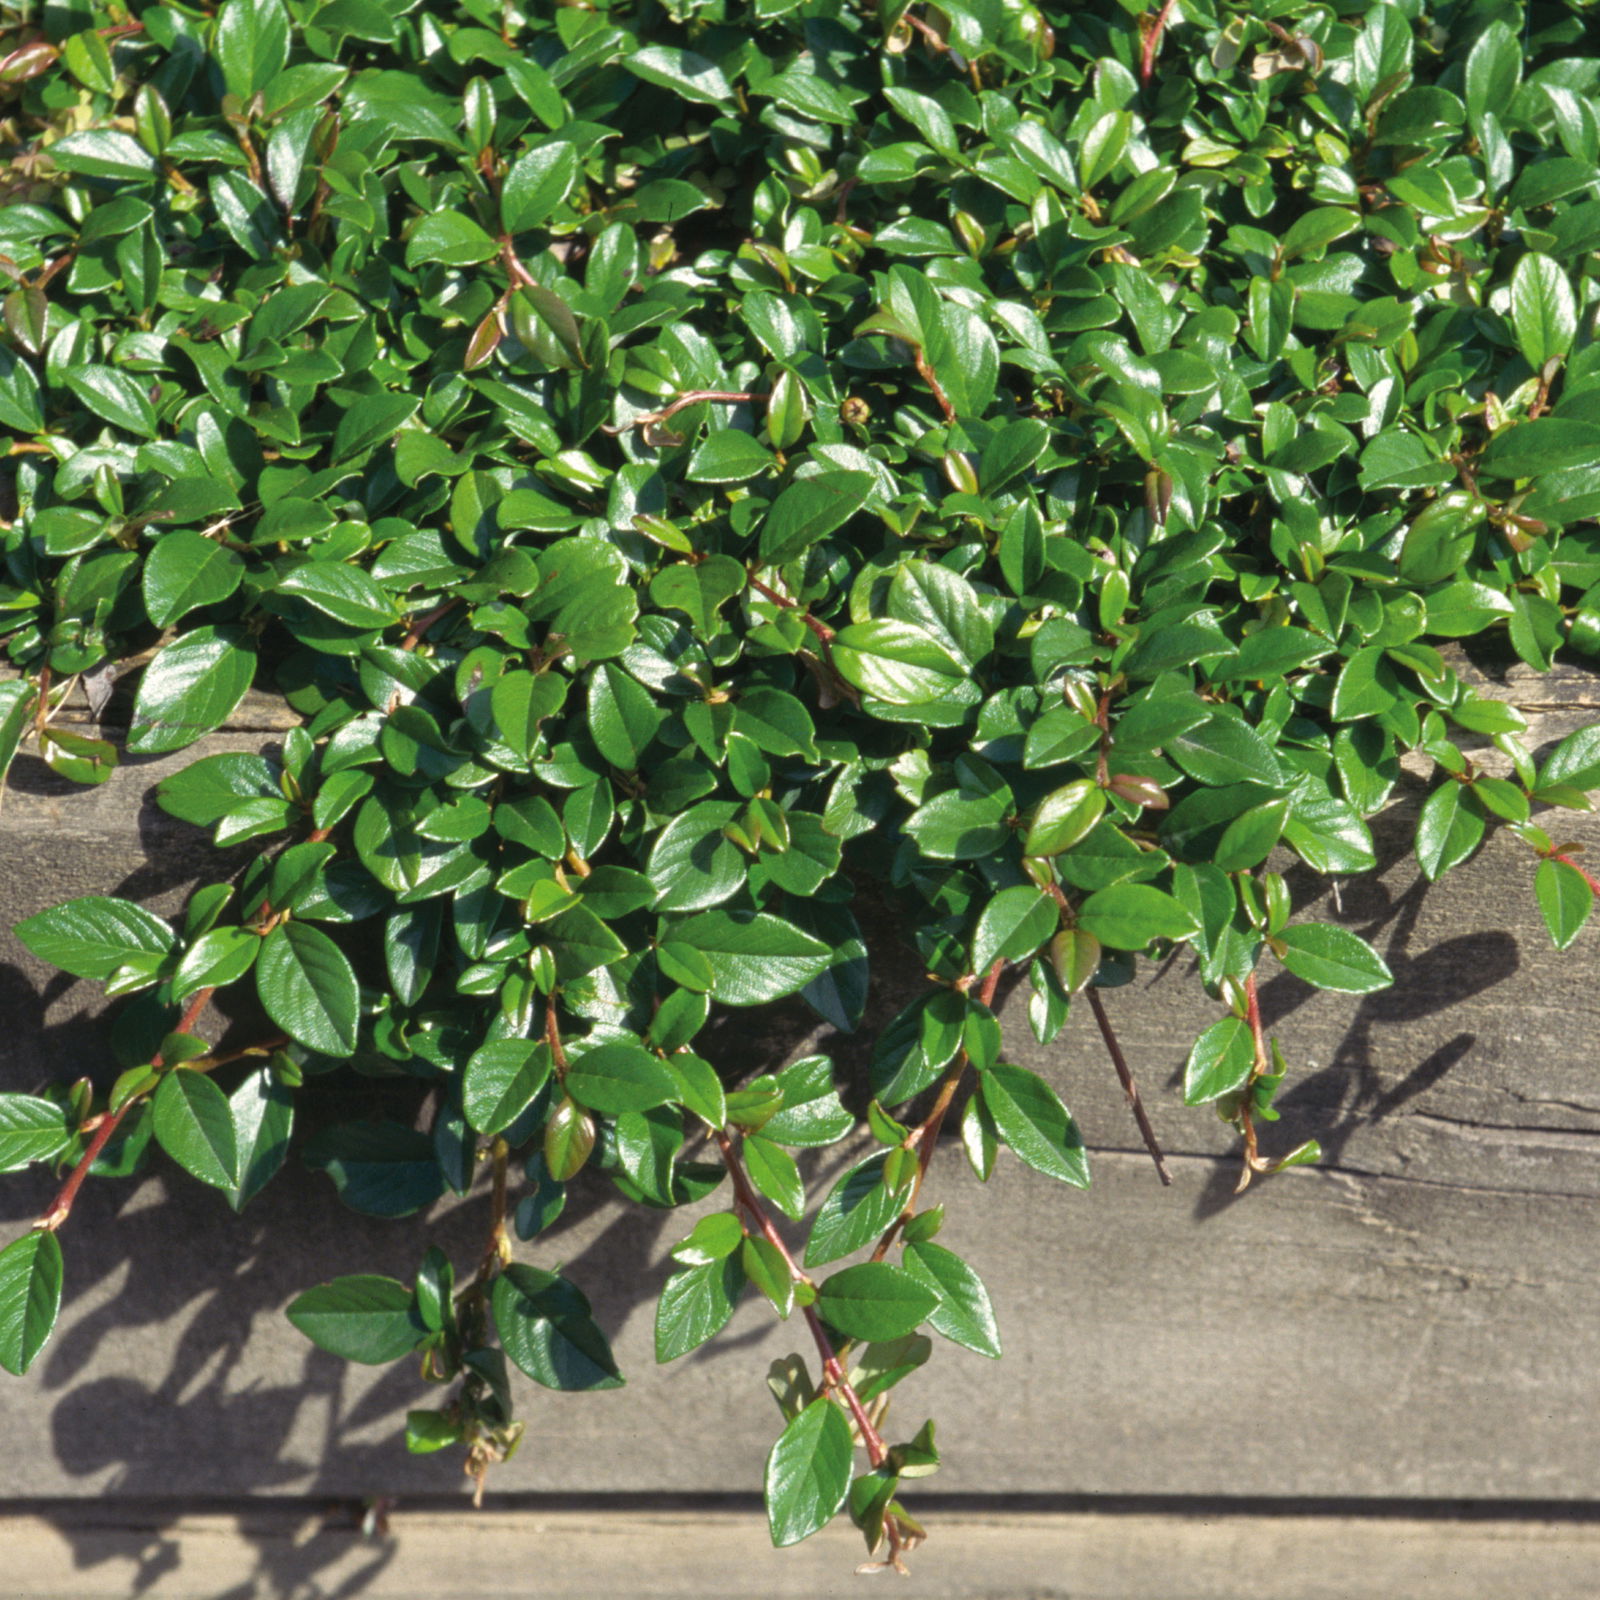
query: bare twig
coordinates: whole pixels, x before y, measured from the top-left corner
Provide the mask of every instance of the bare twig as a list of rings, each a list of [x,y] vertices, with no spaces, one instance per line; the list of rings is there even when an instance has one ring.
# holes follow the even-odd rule
[[[601,431],[614,437],[630,430],[663,423],[687,407],[705,402],[734,403],[765,401],[770,399],[770,392],[702,390],[692,390],[681,395],[667,406],[655,412],[641,413],[622,425],[602,425]]]
[[[1170,1186],[1172,1179],[1164,1160],[1164,1156],[1143,1104],[1138,1087],[1115,1034],[1098,990],[1090,986],[1086,991],[1089,1003],[1141,1134],[1163,1185]]]
[[[417,648],[431,627],[461,603],[460,598],[450,598],[432,609],[419,618],[415,619],[400,645],[402,651],[410,652]]]
[[[1155,58],[1176,0],[1165,0],[1153,21],[1145,22],[1140,68],[1141,83],[1148,84],[1153,75]]]

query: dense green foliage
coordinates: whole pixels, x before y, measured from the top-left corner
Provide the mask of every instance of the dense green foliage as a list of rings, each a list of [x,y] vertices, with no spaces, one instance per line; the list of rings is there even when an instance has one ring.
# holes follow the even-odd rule
[[[1415,845],[1430,879],[1467,859],[1497,823],[1521,835],[1555,942],[1577,937],[1595,884],[1532,816],[1600,787],[1600,729],[1530,755],[1516,710],[1464,686],[1448,647],[1492,632],[1539,670],[1562,648],[1600,649],[1600,120],[1585,4],[1337,0],[1036,8],[1025,0],[727,0],[425,7],[408,0],[227,0],[218,8],[58,0],[0,11],[1,424],[14,438],[4,471],[0,771],[22,744],[74,780],[104,781],[119,752],[51,721],[80,683],[97,709],[126,663],[140,664],[126,748],[173,752],[225,724],[251,686],[282,694],[303,720],[274,755],[210,754],[161,785],[160,805],[251,855],[174,923],[114,898],[82,898],[21,924],[33,953],[128,1000],[110,1034],[120,1073],[0,1099],[0,1170],[51,1160],[74,1170],[37,1229],[0,1252],[0,1364],[25,1371],[54,1323],[63,1279],[58,1234],[85,1172],[130,1173],[156,1148],[243,1207],[286,1159],[298,1096],[339,1070],[416,1082],[436,1107],[429,1132],[392,1119],[320,1128],[302,1149],[353,1208],[400,1218],[493,1173],[493,1237],[464,1280],[430,1247],[413,1284],[359,1274],[306,1290],[288,1312],[309,1339],[356,1362],[416,1361],[451,1394],[409,1420],[412,1450],[464,1445],[478,1475],[517,1442],[507,1362],[550,1388],[609,1389],[623,1380],[578,1285],[511,1255],[560,1217],[567,1185],[592,1168],[647,1207],[706,1200],[660,1292],[656,1348],[669,1361],[717,1334],[748,1285],[809,1328],[822,1367],[781,1362],[771,1378],[787,1420],[766,1472],[774,1540],[798,1541],[845,1507],[892,1563],[918,1536],[898,1486],[938,1465],[931,1423],[894,1444],[882,1400],[941,1336],[991,1357],[1001,1348],[987,1292],[918,1197],[947,1109],[980,1176],[1003,1150],[1072,1187],[1089,1182],[1083,1141],[1053,1086],[1006,1059],[993,1001],[1007,973],[1032,989],[1011,1023],[1053,1040],[1073,1003],[1184,946],[1220,1010],[1189,1056],[1183,1092],[1241,1130],[1247,1178],[1316,1155],[1257,1148],[1286,1065],[1260,1028],[1255,972],[1275,961],[1314,986],[1361,993],[1391,981],[1381,957],[1345,927],[1296,917],[1276,862],[1360,875],[1405,754],[1436,772]],[[870,972],[855,897],[891,897],[931,981],[875,1041],[868,1126],[878,1148],[814,1205],[793,1154],[855,1129],[826,1055],[727,1080],[695,1050],[713,1013],[800,997],[840,1031],[860,1023]],[[218,1055],[194,1032],[212,992],[258,1001],[273,1030],[250,1051]],[[793,1254],[773,1213],[812,1223]]]

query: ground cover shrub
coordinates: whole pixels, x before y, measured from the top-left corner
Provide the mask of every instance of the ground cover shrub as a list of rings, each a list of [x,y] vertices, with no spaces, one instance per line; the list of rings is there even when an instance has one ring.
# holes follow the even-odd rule
[[[938,1466],[933,1423],[890,1429],[887,1394],[943,1338],[996,1357],[1001,1339],[978,1271],[942,1245],[921,1184],[947,1126],[983,1178],[1004,1151],[1070,1188],[1090,1181],[1082,1139],[1054,1084],[1008,1061],[996,1010],[1001,984],[1027,986],[1010,1024],[1052,1041],[1075,1002],[1091,1007],[1161,1169],[1103,994],[1176,953],[1218,1004],[1187,1061],[1182,1093],[1239,1130],[1243,1182],[1317,1157],[1264,1136],[1287,1065],[1255,1000],[1262,965],[1349,993],[1389,983],[1383,959],[1349,929],[1297,915],[1278,863],[1337,878],[1375,868],[1370,828],[1409,754],[1432,768],[1415,850],[1429,879],[1467,860],[1494,827],[1526,841],[1533,890],[1558,946],[1579,936],[1597,885],[1542,812],[1585,808],[1600,779],[1600,729],[1530,753],[1518,711],[1465,685],[1449,651],[1489,636],[1536,669],[1600,646],[1600,120],[1589,6],[1507,0],[1035,7],[1024,0],[733,0],[424,7],[407,0],[233,0],[207,7],[61,2],[0,8],[0,425],[5,426],[0,771],[20,747],[82,784],[108,778],[119,747],[57,723],[66,701],[134,683],[126,749],[170,753],[223,726],[253,686],[282,696],[302,720],[272,754],[208,754],[161,784],[161,807],[250,852],[171,920],[99,895],[34,915],[16,930],[34,954],[119,996],[104,1072],[0,1098],[0,1170],[53,1162],[64,1182],[37,1226],[0,1252],[0,1365],[24,1373],[51,1332],[63,1288],[60,1230],[86,1177],[130,1175],[161,1153],[244,1207],[284,1163],[301,1099],[340,1072],[412,1087],[430,1112],[319,1128],[299,1150],[358,1211],[403,1218],[487,1178],[491,1231],[480,1261],[421,1246],[414,1283],[360,1273],[306,1289],[287,1314],[319,1346],[360,1362],[410,1361],[445,1394],[407,1420],[411,1450],[461,1449],[478,1479],[520,1439],[507,1364],[558,1390],[623,1383],[579,1284],[533,1263],[572,1183],[595,1171],[643,1207],[707,1201],[660,1289],[656,1352],[666,1362],[716,1336],[747,1289],[806,1331],[770,1379],[784,1416],[765,1479],[774,1542],[801,1540],[845,1507],[889,1565],[921,1536],[900,1486]],[[872,957],[852,906],[887,899],[928,980],[874,1043],[870,1086],[841,1083],[827,1054],[721,1074],[695,1049],[714,1015],[799,998],[841,1032],[860,1023]],[[839,1141],[865,1119],[878,1151],[812,1197],[792,1152]],[[211,1000],[263,1019],[242,1046],[206,1042]]]

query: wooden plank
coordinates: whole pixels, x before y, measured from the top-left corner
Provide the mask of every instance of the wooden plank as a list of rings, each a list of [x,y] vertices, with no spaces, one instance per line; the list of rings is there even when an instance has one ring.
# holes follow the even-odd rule
[[[976,1264],[993,1291],[1007,1353],[997,1364],[947,1345],[897,1393],[890,1432],[907,1438],[930,1412],[938,1417],[946,1466],[929,1488],[952,1492],[1440,1496],[1600,1499],[1600,1392],[1591,1331],[1600,1319],[1600,1202],[1344,1173],[1297,1172],[1227,1204],[1233,1167],[1205,1158],[1177,1158],[1175,1188],[1157,1188],[1142,1156],[1096,1152],[1096,1187],[1075,1194],[1008,1163],[983,1195],[951,1150],[940,1157],[931,1197],[950,1203],[947,1242]],[[336,1273],[370,1269],[408,1278],[421,1252],[422,1230],[343,1213],[320,1178],[293,1172],[241,1219],[188,1184],[91,1185],[67,1241],[68,1301],[56,1342],[27,1380],[0,1385],[0,1494],[126,1494],[454,1492],[462,1483],[454,1460],[405,1455],[398,1436],[404,1409],[438,1401],[408,1365],[370,1371],[316,1353],[280,1316],[297,1290]],[[551,1395],[518,1381],[531,1441],[493,1480],[501,1491],[749,1491],[780,1424],[761,1382],[768,1361],[804,1346],[804,1336],[747,1299],[722,1337],[667,1369],[652,1362],[652,1297],[688,1218],[615,1209],[594,1186],[579,1191],[570,1218],[524,1255],[565,1267],[590,1294],[630,1383],[625,1390],[588,1396]],[[482,1197],[432,1222],[428,1233],[464,1262],[481,1247]],[[44,1202],[49,1185],[32,1179],[4,1191],[13,1227]],[[806,1168],[824,1183],[843,1159],[828,1151]]]
[[[271,1600],[292,1595],[360,1594],[366,1600],[574,1600],[627,1596],[631,1600],[826,1600],[873,1593],[853,1571],[863,1551],[854,1529],[832,1529],[792,1551],[773,1552],[760,1517],[747,1513],[486,1512],[476,1515],[397,1511],[388,1536],[367,1540],[302,1511],[118,1519],[87,1507],[68,1518],[0,1517],[0,1543],[6,1551],[6,1594],[20,1600],[117,1600],[134,1592],[153,1600]],[[1394,1595],[1416,1600],[1592,1600],[1600,1557],[1600,1529],[1592,1524],[1307,1516],[1015,1514],[942,1512],[911,1562],[918,1600],[1131,1600],[1335,1600]]]
[[[1531,857],[1503,836],[1442,884],[1419,894],[1401,810],[1382,820],[1380,878],[1344,888],[1336,916],[1375,939],[1403,981],[1394,992],[1361,1000],[1310,994],[1285,975],[1263,988],[1295,1073],[1276,1148],[1317,1136],[1329,1160],[1234,1197],[1229,1135],[1209,1112],[1184,1109],[1169,1085],[1195,1029],[1216,1011],[1176,969],[1107,996],[1179,1180],[1158,1189],[1087,1016],[1051,1051],[1020,1043],[1016,1053],[1059,1085],[1090,1139],[1096,1188],[1079,1196],[1008,1164],[982,1194],[953,1147],[940,1155],[930,1196],[951,1203],[946,1241],[972,1259],[993,1289],[1008,1353],[999,1365],[946,1346],[896,1405],[906,1434],[931,1410],[940,1418],[945,1491],[1600,1498],[1600,1395],[1590,1333],[1600,1309],[1600,1187],[1595,1160],[1600,1104],[1590,1056],[1600,1017],[1591,929],[1565,957],[1550,951],[1529,891]],[[241,1218],[192,1183],[90,1184],[67,1233],[68,1300],[56,1341],[27,1380],[0,1383],[0,1494],[124,1494],[453,1492],[460,1480],[449,1459],[406,1457],[396,1439],[402,1412],[433,1394],[404,1368],[371,1373],[317,1354],[280,1317],[300,1287],[345,1271],[414,1272],[423,1230],[343,1212],[323,1179],[293,1171]],[[760,1400],[764,1363],[803,1342],[752,1302],[712,1348],[666,1370],[652,1365],[650,1298],[690,1217],[611,1208],[599,1185],[579,1189],[567,1220],[526,1255],[565,1263],[591,1294],[631,1381],[621,1394],[566,1398],[524,1388],[534,1439],[496,1482],[512,1491],[747,1490],[756,1483],[778,1419]],[[199,834],[166,818],[145,795],[154,779],[209,749],[260,746],[262,733],[239,731],[161,761],[130,763],[101,790],[70,792],[28,768],[0,814],[7,873],[0,887],[0,1089],[101,1069],[91,987],[51,976],[10,938],[13,920],[74,893],[123,892],[170,910],[213,857]],[[802,1027],[754,1038],[739,1017],[725,1043],[746,1065],[821,1043],[859,1068],[865,1045]],[[1590,679],[1557,680],[1536,746],[1595,714]],[[0,1224],[8,1238],[44,1205],[52,1184],[33,1172],[0,1182]],[[480,1196],[432,1218],[430,1233],[464,1262],[481,1248]],[[918,976],[909,962],[879,976],[875,1020],[892,1015]],[[802,1162],[818,1195],[848,1158],[836,1148]],[[1595,821],[1576,817],[1570,833],[1600,847]],[[376,1089],[357,1086],[346,1105],[359,1116]]]

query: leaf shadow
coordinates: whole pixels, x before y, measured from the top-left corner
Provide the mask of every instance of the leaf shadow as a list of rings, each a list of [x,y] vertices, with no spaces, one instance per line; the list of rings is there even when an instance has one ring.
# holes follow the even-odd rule
[[[1433,886],[1420,877],[1395,894],[1383,877],[1408,854],[1415,823],[1410,811],[1401,817],[1388,813],[1375,828],[1380,857],[1379,871],[1343,888],[1326,921],[1349,927],[1380,950],[1395,977],[1391,986],[1362,997],[1328,1065],[1301,1076],[1275,1101],[1282,1120],[1265,1126],[1274,1148],[1285,1152],[1312,1138],[1323,1150],[1321,1165],[1338,1168],[1357,1137],[1442,1081],[1473,1050],[1478,1036],[1462,1030],[1442,1042],[1387,1088],[1374,1062],[1375,1046],[1383,1031],[1449,1012],[1517,974],[1523,960],[1516,936],[1500,928],[1447,937],[1421,949],[1413,948],[1426,899]],[[1262,1018],[1268,1035],[1320,991],[1282,970],[1260,986]],[[1217,1215],[1245,1196],[1236,1192],[1238,1168],[1229,1163],[1215,1172],[1194,1205],[1196,1221]],[[1286,874],[1296,898],[1322,890],[1323,884],[1304,868]]]

